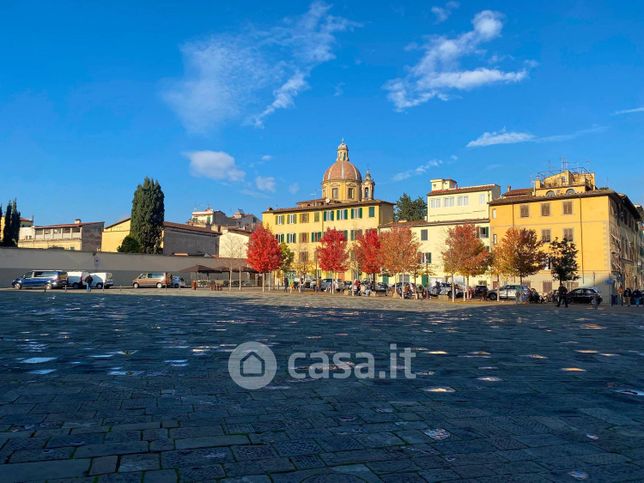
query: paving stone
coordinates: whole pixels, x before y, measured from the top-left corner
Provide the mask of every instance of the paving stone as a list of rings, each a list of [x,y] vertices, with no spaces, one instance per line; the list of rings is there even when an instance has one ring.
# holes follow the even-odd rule
[[[188,468],[180,468],[179,471],[180,478],[182,482],[199,482],[223,477],[225,473],[221,465],[211,465],[207,466]]]
[[[25,481],[75,477],[82,477],[89,468],[90,464],[90,459],[71,459],[69,460],[50,461],[46,465],[41,462],[21,463],[0,465],[0,480],[4,483],[21,482]]]
[[[170,468],[195,467],[207,466],[226,461],[231,461],[233,458],[229,449],[225,448],[206,448],[200,449],[182,450],[161,452],[161,465],[163,469]]]
[[[283,456],[296,456],[301,455],[316,454],[322,451],[315,441],[311,440],[300,440],[298,441],[279,441],[272,444],[274,446],[279,454]]]
[[[10,458],[10,463],[17,463],[35,461],[45,461],[66,459],[70,458],[74,452],[75,448],[72,447],[54,448],[50,448],[34,450],[18,450],[13,453]]]
[[[247,444],[250,442],[246,436],[242,435],[227,435],[223,436],[217,436],[182,439],[175,439],[175,445],[177,449],[185,449],[224,446],[241,445]]]
[[[159,454],[135,454],[133,455],[127,455],[121,456],[118,470],[119,472],[142,471],[160,469]]]
[[[79,447],[76,451],[75,456],[77,458],[92,457],[112,455],[119,455],[146,452],[148,449],[148,442],[136,441],[134,442],[118,443],[87,445]]]
[[[98,475],[111,473],[116,472],[118,459],[118,456],[114,455],[108,456],[99,457],[92,459],[89,475]]]
[[[178,481],[177,472],[174,470],[156,470],[152,471],[145,471],[143,478],[144,483],[173,483]]]

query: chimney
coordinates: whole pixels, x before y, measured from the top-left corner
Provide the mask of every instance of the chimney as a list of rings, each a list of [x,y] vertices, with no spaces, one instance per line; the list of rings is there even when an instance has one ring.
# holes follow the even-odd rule
[[[77,225],[81,223],[81,220],[82,219],[78,218],[74,220],[74,223],[77,224]]]
[[[511,191],[512,188],[511,185],[507,185],[507,189],[506,193],[507,192]]]

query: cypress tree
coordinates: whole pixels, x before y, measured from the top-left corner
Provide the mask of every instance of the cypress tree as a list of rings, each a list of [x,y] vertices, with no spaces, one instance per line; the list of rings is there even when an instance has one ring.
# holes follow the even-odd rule
[[[4,218],[4,224],[3,231],[2,246],[9,247],[16,247],[18,243],[20,226],[20,213],[17,208],[17,203],[15,199],[9,202],[7,206]]]
[[[146,177],[142,185],[138,185],[135,191],[132,204],[131,223],[131,235],[139,244],[141,253],[155,254],[161,252],[161,243],[164,218],[164,195],[160,185],[156,180]]]

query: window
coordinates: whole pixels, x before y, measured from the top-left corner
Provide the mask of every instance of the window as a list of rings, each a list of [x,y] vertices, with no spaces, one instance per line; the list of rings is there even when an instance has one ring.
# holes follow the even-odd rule
[[[550,281],[545,281],[543,282],[542,283],[542,292],[543,294],[547,294],[551,292],[552,290],[552,282]]]
[[[304,251],[303,251],[299,253],[299,262],[307,262],[308,260],[308,252]]]
[[[564,201],[563,204],[563,214],[565,215],[569,215],[573,214],[573,205],[572,201]]]
[[[469,198],[466,194],[465,196],[458,196],[457,199],[457,206],[467,206],[469,202]]]
[[[485,239],[489,238],[489,227],[478,227],[478,234],[479,238],[485,238]]]
[[[289,214],[288,217],[287,223],[290,224],[296,224],[297,222],[297,214]]]
[[[421,259],[421,263],[426,264],[431,264],[432,262],[432,256],[431,252],[425,252],[427,253],[422,253]]]
[[[308,223],[309,219],[309,214],[307,213],[303,213],[301,214],[300,215],[300,223]]]
[[[453,207],[454,205],[454,197],[445,197],[444,200],[444,207]],[[440,208],[440,205],[439,206]]]
[[[369,199],[369,192],[370,192],[368,187],[365,187],[364,190],[364,197],[365,199]]]
[[[308,233],[304,232],[302,234],[301,232],[299,238],[300,243],[308,243]]]
[[[311,235],[311,241],[314,242],[318,242],[320,241],[322,236],[322,232],[312,232]]]
[[[493,244],[497,244],[497,235],[495,234],[493,234]]]
[[[349,199],[353,199],[354,197],[354,188],[350,187],[349,189],[348,187],[348,197]]]
[[[420,237],[421,241],[427,241],[428,239],[428,230],[426,229],[422,229],[420,233]]]
[[[542,203],[541,206],[541,216],[547,217],[545,216],[550,216],[550,203]]]
[[[570,242],[573,242],[574,240],[574,232],[572,228],[566,228],[564,229],[563,238],[566,240]]]
[[[283,225],[284,223],[284,215],[278,215],[276,218],[276,225]]]
[[[320,220],[320,214],[319,212],[315,212],[314,215],[314,222],[319,222]]]
[[[551,230],[549,229],[543,229],[541,232],[541,238],[543,242],[550,242],[551,240]]]
[[[441,203],[440,198],[435,198],[430,200],[430,208],[439,208],[441,207]]]
[[[374,206],[370,206],[369,208],[368,206],[368,216],[371,218],[375,217],[375,208]]]
[[[355,241],[356,239],[356,230],[351,230],[350,233],[350,239],[351,241]]]
[[[339,191],[338,188],[332,188],[332,199],[338,199],[339,195]]]
[[[348,240],[348,230],[343,230],[343,232],[344,240]]]
[[[334,219],[334,211],[332,210],[326,210],[328,211],[324,211],[323,221],[333,221]]]
[[[479,197],[479,204],[481,204],[482,205],[487,203],[487,195],[485,194],[480,194]]]
[[[566,194],[569,195],[574,194],[576,193],[574,189],[570,188],[566,190]]]
[[[496,217],[497,213],[495,208],[493,209],[492,210],[492,218],[495,219],[496,219]]]
[[[521,205],[520,208],[520,217],[525,218],[529,217],[529,206],[527,205]]]
[[[287,236],[287,240],[286,238],[287,243],[296,243],[296,233],[288,233]]]
[[[555,196],[555,192],[552,190],[550,190],[546,192],[546,197],[551,198]]]

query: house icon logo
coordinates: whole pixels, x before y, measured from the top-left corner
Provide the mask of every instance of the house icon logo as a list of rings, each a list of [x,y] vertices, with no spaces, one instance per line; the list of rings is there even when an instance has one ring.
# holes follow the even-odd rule
[[[230,355],[228,362],[228,370],[231,377],[236,384],[243,388],[252,390],[264,387],[272,381],[275,375],[277,368],[276,360],[273,352],[268,346],[258,342],[247,342],[237,346]]]

